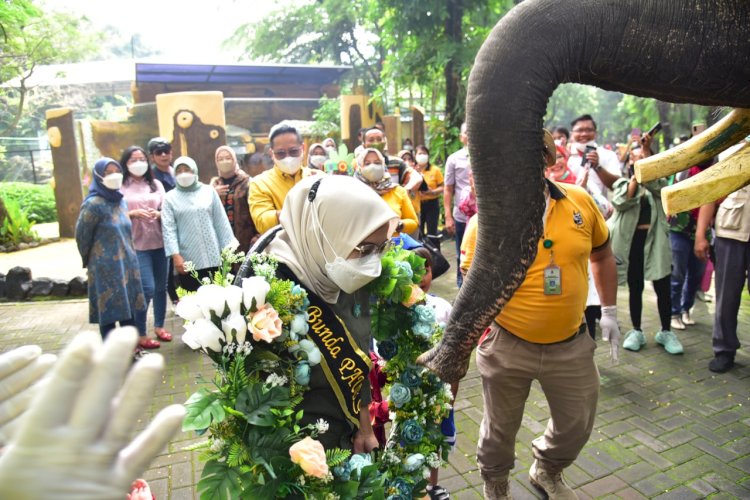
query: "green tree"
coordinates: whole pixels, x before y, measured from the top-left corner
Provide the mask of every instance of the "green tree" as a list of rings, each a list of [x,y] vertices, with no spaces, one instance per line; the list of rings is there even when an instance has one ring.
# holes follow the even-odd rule
[[[27,0],[14,0],[10,2],[0,2],[0,82],[7,84],[0,88],[0,136],[7,135],[15,129],[22,117],[29,89],[28,82],[36,67],[40,65],[78,61],[87,55],[95,53],[101,36],[91,25],[87,19],[60,12],[44,12]]]

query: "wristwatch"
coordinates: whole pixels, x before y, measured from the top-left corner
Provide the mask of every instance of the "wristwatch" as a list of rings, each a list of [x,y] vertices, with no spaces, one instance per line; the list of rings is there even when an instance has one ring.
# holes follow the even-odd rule
[[[396,232],[400,232],[403,230],[404,224],[402,220],[399,220],[399,221],[396,227]]]

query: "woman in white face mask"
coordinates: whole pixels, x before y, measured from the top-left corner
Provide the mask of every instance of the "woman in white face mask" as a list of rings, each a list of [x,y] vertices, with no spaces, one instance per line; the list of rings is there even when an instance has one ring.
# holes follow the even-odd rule
[[[357,156],[357,166],[354,176],[377,192],[399,218],[399,223],[397,227],[395,237],[400,232],[411,233],[415,232],[418,226],[418,217],[409,196],[405,188],[392,182],[387,172],[383,155],[377,149],[369,148],[361,151]]]
[[[185,269],[185,263],[189,261],[202,279],[217,270],[221,262],[220,254],[222,249],[228,246],[238,244],[216,190],[198,180],[198,168],[194,159],[184,156],[174,161],[176,188],[165,195],[162,213],[162,224],[165,252],[167,256],[172,258],[177,275],[177,285],[189,291],[196,291],[201,284]]]
[[[141,280],[146,302],[145,310],[136,314],[136,323],[140,337],[139,346],[146,349],[152,349],[160,347],[159,341],[147,337],[147,310],[152,298],[154,309],[154,333],[159,340],[170,342],[173,336],[164,328],[166,308],[166,295],[168,264],[164,249],[161,221],[161,210],[165,194],[165,190],[161,182],[155,179],[148,165],[146,151],[138,146],[131,146],[124,151],[119,163],[124,166],[122,192],[128,207],[128,214],[132,223],[132,237],[140,268]]]
[[[136,314],[145,310],[145,300],[140,278],[139,266],[131,235],[131,222],[127,215],[128,209],[120,189],[123,177],[122,170],[118,162],[110,158],[100,158],[93,168],[93,178],[88,194],[81,207],[76,228],[76,243],[88,275],[89,321],[98,325],[103,338],[117,325],[135,325]]]
[[[308,167],[312,169],[324,171],[324,167],[325,161],[328,159],[325,148],[321,145],[323,144],[315,143],[310,146],[309,150],[308,159]]]
[[[310,367],[310,382],[302,406],[304,413],[302,424],[314,423],[321,418],[328,422],[330,428],[318,438],[326,448],[338,447],[351,449],[356,453],[369,451],[378,445],[372,430],[368,408],[371,392],[366,378],[370,368],[368,352],[370,339],[369,293],[362,288],[381,274],[380,259],[390,241],[389,236],[399,220],[383,200],[360,182],[346,176],[318,176],[303,179],[289,191],[280,215],[280,228],[265,232],[250,252],[272,254],[279,262],[277,276],[300,284],[308,293],[311,330],[309,336],[316,344],[326,362]],[[238,271],[238,279],[247,275],[249,267],[247,263]],[[347,382],[343,377],[358,372],[361,378]],[[350,410],[359,407],[358,413]]]
[[[241,169],[237,160],[236,154],[230,146],[219,146],[215,153],[215,160],[218,176],[211,179],[210,184],[217,192],[235,236],[239,242],[239,250],[247,253],[252,242],[257,238],[258,234],[251,219],[248,200],[248,192],[250,176]]]

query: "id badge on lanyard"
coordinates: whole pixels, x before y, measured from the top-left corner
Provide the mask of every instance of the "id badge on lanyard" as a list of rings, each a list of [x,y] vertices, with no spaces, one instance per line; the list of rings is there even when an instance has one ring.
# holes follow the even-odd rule
[[[543,276],[544,286],[544,295],[561,295],[562,291],[561,284],[561,269],[554,263],[554,253],[551,249],[552,245],[552,240],[544,240],[544,247],[550,249],[550,263],[544,270]]]

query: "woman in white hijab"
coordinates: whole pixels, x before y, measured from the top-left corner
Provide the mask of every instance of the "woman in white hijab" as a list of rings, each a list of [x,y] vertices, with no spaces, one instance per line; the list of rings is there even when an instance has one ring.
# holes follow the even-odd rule
[[[250,252],[273,254],[279,262],[278,277],[295,281],[307,290],[310,303],[309,338],[315,342],[322,354],[322,362],[311,369],[309,389],[302,404],[304,412],[303,424],[314,423],[321,418],[329,422],[329,430],[319,437],[326,448],[337,447],[353,449],[355,453],[369,451],[377,446],[369,415],[370,389],[367,377],[371,365],[368,354],[370,339],[369,294],[361,289],[381,274],[380,259],[399,220],[390,208],[374,191],[355,179],[344,176],[318,176],[304,179],[289,191],[280,215],[280,225],[264,234]],[[244,264],[238,273],[238,279],[249,272]],[[348,366],[352,359],[358,367]]]

